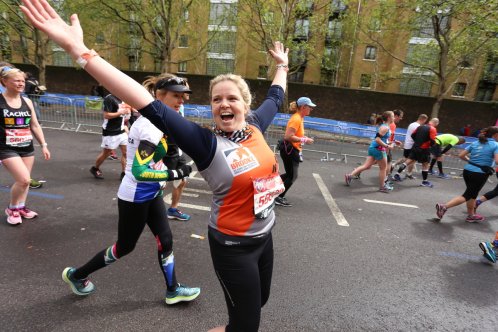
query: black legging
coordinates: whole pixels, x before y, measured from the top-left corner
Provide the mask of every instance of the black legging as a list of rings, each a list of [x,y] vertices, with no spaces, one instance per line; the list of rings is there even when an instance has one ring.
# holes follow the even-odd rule
[[[257,332],[259,328],[261,309],[269,299],[273,267],[273,244],[271,232],[266,237],[256,239],[221,235],[221,233],[209,229],[208,234],[211,255],[215,271],[224,292],[229,315],[229,322],[226,328],[225,332]],[[226,240],[220,243],[220,237]],[[222,245],[227,242],[232,245]]]
[[[285,187],[285,191],[278,196],[284,197],[287,192],[298,177],[298,170],[300,162],[299,161],[299,151],[293,147],[289,154],[287,152],[290,147],[290,143],[285,142],[284,147],[280,151],[280,155],[282,159],[285,171],[285,173],[280,175],[282,180]]]
[[[118,237],[117,241],[114,245],[99,252],[89,261],[84,265],[76,270],[73,275],[75,279],[84,279],[90,274],[114,262],[117,258],[121,258],[133,251],[138,240],[146,224],[147,224],[157,240],[158,248],[158,260],[166,282],[168,290],[175,290],[177,285],[176,276],[174,270],[174,263],[168,267],[168,274],[164,265],[166,258],[172,254],[173,242],[172,233],[169,226],[166,210],[162,197],[159,196],[151,200],[143,203],[133,203],[118,199],[118,210],[119,214],[118,229]],[[110,250],[114,253],[115,257],[110,254]]]
[[[498,184],[494,189],[485,193],[484,196],[487,199],[485,200],[490,200],[498,196]],[[498,174],[497,172],[497,176],[498,178]]]
[[[463,176],[466,186],[466,190],[462,195],[465,199],[467,201],[471,199],[476,199],[478,195],[480,190],[482,189],[486,182],[489,176],[486,174],[478,172],[474,172],[467,170],[463,170]]]

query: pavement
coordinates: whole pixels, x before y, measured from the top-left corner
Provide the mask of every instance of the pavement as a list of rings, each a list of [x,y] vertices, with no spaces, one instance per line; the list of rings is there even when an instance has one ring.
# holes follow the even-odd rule
[[[307,152],[299,170],[299,177],[287,196],[293,207],[276,207],[277,224],[274,230],[275,262],[270,300],[262,311],[260,331],[492,331],[497,327],[498,291],[496,284],[498,268],[483,258],[477,243],[492,239],[498,227],[498,199],[485,203],[478,209],[487,219],[482,224],[465,223],[465,207],[450,209],[440,222],[435,217],[435,202],[444,202],[464,191],[463,180],[457,177],[449,180],[433,178],[435,188],[418,187],[420,179],[395,183],[395,189],[390,195],[377,192],[377,168],[367,171],[349,187],[345,186],[343,176],[364,159],[350,157],[347,163],[339,161],[321,161],[323,154]],[[88,297],[77,297],[61,279],[61,272],[67,266],[80,266],[117,239],[117,193],[120,171],[119,161],[106,160],[102,168],[105,180],[94,179],[89,170],[100,150],[100,135],[44,129],[53,160],[44,161],[38,148],[32,177],[47,181],[42,188],[30,190],[28,206],[39,213],[39,217],[15,227],[8,225],[2,216],[0,226],[0,295],[0,319],[2,331],[202,331],[227,323],[226,307],[221,288],[213,270],[207,240],[192,235],[206,236],[210,197],[208,185],[194,172],[182,199],[182,210],[193,216],[189,222],[171,221],[178,280],[188,285],[202,287],[201,295],[193,302],[168,306],[164,304],[164,280],[158,267],[155,240],[146,228],[132,254],[91,275],[97,291]],[[12,181],[5,169],[0,168],[0,197],[6,206]],[[366,146],[345,143],[341,148],[352,155],[366,155]],[[482,191],[493,189],[497,181],[494,177],[494,183],[488,183]]]

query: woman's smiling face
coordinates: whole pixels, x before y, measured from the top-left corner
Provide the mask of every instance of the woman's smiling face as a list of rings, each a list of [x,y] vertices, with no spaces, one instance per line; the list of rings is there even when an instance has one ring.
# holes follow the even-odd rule
[[[8,77],[2,79],[2,81],[7,90],[14,92],[20,93],[24,92],[25,86],[25,78],[24,73],[20,72],[7,76]]]
[[[249,109],[245,103],[239,89],[235,83],[229,80],[225,80],[220,82],[213,86],[212,90],[211,105],[213,118],[217,128],[225,132],[233,132],[242,129],[245,125],[245,117]]]

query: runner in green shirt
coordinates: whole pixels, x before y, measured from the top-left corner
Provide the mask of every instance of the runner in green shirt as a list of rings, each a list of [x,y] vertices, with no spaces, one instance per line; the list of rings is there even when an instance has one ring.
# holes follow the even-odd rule
[[[449,177],[448,175],[444,174],[442,164],[443,159],[443,155],[450,150],[453,146],[458,145],[465,143],[465,139],[451,134],[443,134],[436,136],[435,143],[431,148],[431,152],[432,158],[429,170],[429,174],[434,174],[433,168],[437,160],[437,164],[439,172],[437,176],[444,179],[448,179]]]

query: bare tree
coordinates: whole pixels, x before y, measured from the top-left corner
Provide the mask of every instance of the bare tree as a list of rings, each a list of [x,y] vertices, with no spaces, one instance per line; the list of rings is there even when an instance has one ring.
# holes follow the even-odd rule
[[[8,36],[11,41],[11,45],[3,45],[3,47],[10,47],[15,49],[21,53],[24,62],[34,65],[39,70],[39,81],[41,85],[46,85],[46,70],[47,60],[50,55],[49,44],[49,40],[42,34],[26,21],[19,8],[21,2],[13,0],[9,1],[5,0],[0,0],[0,31],[4,36]]]
[[[323,55],[317,52],[317,41],[324,40],[324,36],[327,26],[327,21],[330,15],[330,7],[331,1],[323,0],[312,1],[308,0],[276,0],[272,1],[254,0],[240,0],[239,4],[241,8],[239,18],[239,26],[248,27],[241,37],[255,49],[269,49],[273,42],[277,40],[282,41],[290,50],[290,66],[289,71],[291,76],[304,68],[310,60],[321,59]]]
[[[476,0],[472,1],[458,0],[408,0],[402,1],[390,0],[375,3],[367,20],[360,20],[356,23],[360,28],[361,33],[388,55],[403,65],[403,72],[417,79],[423,80],[437,87],[435,95],[436,100],[432,108],[431,117],[437,117],[444,97],[454,86],[462,76],[465,71],[483,61],[491,54],[498,54],[498,0]],[[395,44],[404,39],[409,44],[408,55]]]

